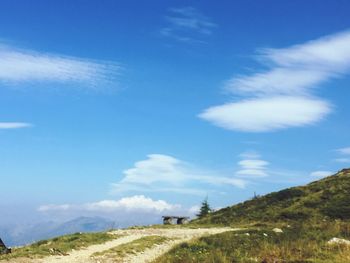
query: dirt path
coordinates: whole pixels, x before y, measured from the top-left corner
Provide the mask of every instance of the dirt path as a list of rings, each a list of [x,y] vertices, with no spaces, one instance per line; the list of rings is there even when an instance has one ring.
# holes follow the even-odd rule
[[[95,245],[90,246],[85,249],[77,250],[74,251],[69,253],[69,255],[65,256],[51,256],[38,261],[36,262],[49,263],[54,263],[58,262],[63,263],[76,263],[80,262],[85,263],[89,262],[93,262],[95,261],[90,261],[90,256],[94,253],[110,249],[111,248],[115,247],[122,244],[131,242],[142,237],[142,235],[136,234],[135,235],[131,235],[123,237],[122,237],[115,239],[117,240],[109,241],[103,244]]]
[[[175,240],[156,246],[146,250],[142,253],[135,255],[130,256],[124,259],[123,262],[128,263],[142,263],[151,262],[160,256],[168,251],[177,244],[188,241],[194,238],[198,238],[202,236],[216,234],[228,231],[235,230],[230,228],[212,228],[208,229],[184,229],[173,231],[164,231],[163,233],[159,233],[158,235],[165,236],[169,238],[176,238]]]
[[[124,236],[112,241],[107,242],[103,244],[90,246],[85,249],[74,251],[66,256],[52,256],[36,261],[38,263],[97,263],[114,262],[108,259],[95,259],[91,258],[91,255],[97,252],[101,252],[112,248],[122,244],[128,243],[145,236],[157,235],[174,239],[170,241],[153,247],[135,255],[133,254],[117,262],[138,263],[150,262],[159,256],[171,249],[174,245],[196,238],[206,235],[210,235],[224,232],[232,230],[236,230],[231,228],[206,228],[194,229],[178,228],[176,229],[162,229],[118,230],[113,232],[113,234],[120,235],[124,235]]]

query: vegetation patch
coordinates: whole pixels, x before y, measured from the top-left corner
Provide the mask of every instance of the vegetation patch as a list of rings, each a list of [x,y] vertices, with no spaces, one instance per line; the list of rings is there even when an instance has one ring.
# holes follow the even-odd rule
[[[133,241],[129,243],[123,244],[108,250],[96,253],[94,253],[91,257],[95,259],[105,258],[117,260],[127,256],[131,254],[137,254],[146,250],[147,249],[151,248],[156,245],[158,245],[170,240],[169,238],[161,236],[157,236],[156,235],[152,236],[147,236]]]
[[[58,237],[51,239],[39,241],[28,246],[17,248],[12,249],[12,253],[10,254],[0,256],[0,260],[4,259],[8,259],[21,257],[32,258],[39,258],[52,255],[65,255],[69,252],[73,250],[77,250],[91,245],[104,243],[108,241],[121,237],[104,232],[101,233],[77,233],[69,235]]]
[[[350,222],[345,222],[335,221],[333,222],[324,222],[320,224],[313,223],[297,224],[284,228],[282,233],[276,233],[269,227],[264,226],[249,230],[233,231],[201,238],[195,241],[180,244],[176,247],[155,261],[155,263],[164,263],[168,262],[181,263],[203,262],[204,263],[226,263],[241,262],[248,263],[252,262],[267,263],[277,263],[281,262],[292,263],[339,263],[350,262],[350,246],[340,245],[330,245],[326,243],[333,237],[340,237],[346,239],[350,239]]]
[[[320,221],[325,219],[328,220],[336,219],[345,220],[350,220],[350,169],[345,169],[336,174],[304,186],[294,187],[262,196],[255,196],[252,199],[239,204],[216,211],[194,221],[195,223],[210,224],[233,225],[251,222],[269,222],[288,221],[292,222],[297,221],[313,220],[316,219]]]

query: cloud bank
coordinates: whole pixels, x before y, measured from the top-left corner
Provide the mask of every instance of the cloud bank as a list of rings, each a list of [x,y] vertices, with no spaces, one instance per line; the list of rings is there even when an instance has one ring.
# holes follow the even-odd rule
[[[170,204],[163,200],[153,200],[143,195],[137,195],[129,197],[125,197],[118,200],[105,200],[77,205],[73,204],[54,205],[52,204],[47,205],[43,205],[38,208],[38,211],[42,212],[53,211],[60,211],[79,210],[99,212],[109,213],[114,212],[132,212],[139,211],[153,213],[161,213],[167,211],[175,210],[180,208],[180,205],[176,205]]]
[[[189,208],[184,208],[180,205],[176,204],[171,204],[163,200],[157,200],[141,195],[134,195],[115,200],[104,200],[93,202],[78,204],[45,204],[38,207],[37,210],[43,218],[53,219],[61,221],[69,220],[75,218],[84,216],[87,217],[97,217],[107,218],[111,220],[116,221],[117,227],[125,227],[135,225],[143,225],[161,223],[162,218],[160,217],[166,214],[175,214],[187,216],[195,216],[194,212]]]
[[[314,90],[326,82],[348,73],[350,69],[350,31],[346,31],[302,44],[280,49],[265,49],[260,52],[257,58],[261,62],[270,67],[268,71],[251,75],[235,77],[228,81],[225,87],[230,93],[243,99],[222,105],[211,107],[202,112],[199,117],[225,129],[247,132],[264,132],[309,125],[321,121],[332,111],[332,105],[326,100],[313,95]]]

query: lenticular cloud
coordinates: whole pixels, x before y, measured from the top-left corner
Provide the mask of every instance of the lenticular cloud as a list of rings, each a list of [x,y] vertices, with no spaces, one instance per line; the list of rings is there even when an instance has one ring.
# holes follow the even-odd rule
[[[252,132],[263,132],[285,128],[293,126],[296,127],[304,126],[308,124],[316,122],[322,119],[325,115],[329,113],[331,108],[329,104],[323,100],[300,97],[280,96],[281,97],[263,98],[258,98],[231,103],[209,108],[199,116],[210,121],[220,127],[232,130],[236,130]]]
[[[318,122],[330,113],[332,109],[331,105],[327,100],[313,96],[312,92],[326,81],[336,78],[348,73],[350,69],[350,30],[339,34],[332,35],[316,40],[282,49],[265,49],[259,57],[260,61],[266,61],[271,65],[269,71],[233,78],[226,83],[225,89],[243,99],[222,105],[211,107],[202,112],[199,117],[204,119],[220,127],[231,130],[249,132],[265,132],[295,127],[301,127]]]

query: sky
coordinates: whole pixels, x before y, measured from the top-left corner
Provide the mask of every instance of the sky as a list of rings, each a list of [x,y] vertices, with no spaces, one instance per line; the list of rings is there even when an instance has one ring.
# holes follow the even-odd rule
[[[79,215],[103,215],[117,218],[122,215],[143,217],[173,213],[194,215],[201,201],[207,197],[211,206],[216,210],[262,194],[320,179],[350,165],[350,33],[349,0],[304,1],[253,0],[221,1],[148,1],[76,0],[48,1],[2,0],[0,5],[0,207],[3,212],[0,223],[48,218],[67,218]]]

